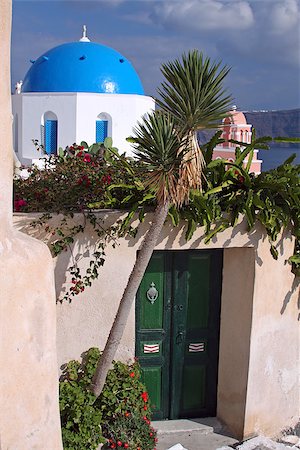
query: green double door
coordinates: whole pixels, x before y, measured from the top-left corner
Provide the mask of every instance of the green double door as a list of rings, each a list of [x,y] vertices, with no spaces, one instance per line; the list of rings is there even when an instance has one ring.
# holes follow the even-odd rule
[[[152,257],[139,289],[136,305],[136,353],[142,368],[143,380],[147,387],[154,410],[154,419],[170,419],[211,416],[215,415],[216,408],[219,334],[223,250],[192,250],[190,251],[155,251]]]

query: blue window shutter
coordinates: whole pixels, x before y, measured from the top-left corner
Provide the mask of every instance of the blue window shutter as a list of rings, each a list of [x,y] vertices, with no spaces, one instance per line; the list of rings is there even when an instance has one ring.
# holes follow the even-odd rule
[[[57,150],[57,121],[55,120],[46,120],[45,125],[45,150],[47,154],[56,154]]]
[[[108,125],[108,121],[106,120],[97,120],[96,123],[96,141],[97,143],[102,142],[100,143],[104,142],[105,138],[107,137]]]

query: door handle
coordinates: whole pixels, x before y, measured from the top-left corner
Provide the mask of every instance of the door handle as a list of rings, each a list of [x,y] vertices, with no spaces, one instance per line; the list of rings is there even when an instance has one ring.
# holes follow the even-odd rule
[[[176,344],[181,344],[183,342],[184,338],[184,332],[181,331],[177,333],[176,340]]]

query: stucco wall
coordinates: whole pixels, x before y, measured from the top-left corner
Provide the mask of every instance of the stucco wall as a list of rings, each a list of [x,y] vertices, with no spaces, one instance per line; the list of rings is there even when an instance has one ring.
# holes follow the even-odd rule
[[[258,433],[272,435],[299,418],[299,335],[297,302],[298,290],[298,281],[294,279],[286,260],[293,250],[293,241],[287,233],[278,244],[279,260],[275,261],[270,254],[268,239],[259,226],[251,233],[247,233],[246,224],[242,222],[232,230],[226,230],[211,242],[209,246],[204,245],[203,229],[197,229],[192,239],[187,243],[184,237],[185,229],[183,225],[175,229],[167,222],[156,248],[162,250],[224,248],[224,259],[221,316],[218,396],[218,416],[238,438]],[[117,248],[108,248],[106,260],[98,280],[70,304],[57,304],[58,350],[60,365],[74,358],[79,358],[80,354],[92,346],[103,348],[120,299],[151,216],[147,216],[145,223],[141,225],[136,239],[120,239]],[[124,360],[134,356],[135,320],[133,307],[117,356]],[[56,289],[58,295],[65,287],[65,271],[71,261],[71,255],[67,252],[59,256],[55,264]],[[94,239],[92,231],[88,231],[75,244],[73,255],[82,254],[88,241],[91,245],[91,252]],[[17,227],[28,231],[29,215],[16,214],[14,220]],[[104,212],[99,215],[104,218],[106,224],[112,223],[121,216],[116,212]],[[80,261],[81,268],[87,263],[86,254]],[[75,216],[75,221],[82,220],[80,216]]]
[[[255,278],[255,248],[228,248],[224,250],[222,295],[221,306],[220,349],[217,416],[228,425],[233,432],[239,435],[244,428],[244,423],[248,378],[250,345],[252,321],[253,293]]]

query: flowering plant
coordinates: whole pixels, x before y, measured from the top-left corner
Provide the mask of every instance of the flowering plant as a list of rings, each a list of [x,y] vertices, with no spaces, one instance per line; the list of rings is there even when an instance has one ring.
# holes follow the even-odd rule
[[[147,450],[154,450],[156,442],[156,432],[151,426],[151,405],[149,401],[149,397],[141,380],[140,368],[137,361],[127,364],[120,362],[114,362],[113,367],[109,372],[103,391],[98,399],[90,392],[89,388],[100,354],[99,348],[92,348],[85,353],[82,363],[71,361],[65,366],[60,383],[60,405],[64,448],[72,450],[85,450],[86,448],[95,449],[100,442],[106,442],[107,447],[112,449]]]

